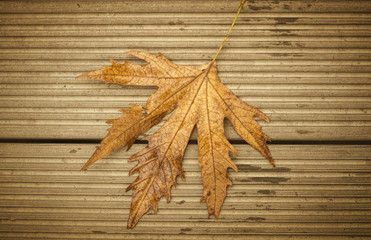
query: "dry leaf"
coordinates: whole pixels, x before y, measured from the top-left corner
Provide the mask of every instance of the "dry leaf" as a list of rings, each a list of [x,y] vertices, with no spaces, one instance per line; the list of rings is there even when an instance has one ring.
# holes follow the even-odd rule
[[[271,139],[263,133],[255,118],[261,118],[268,122],[268,118],[265,114],[242,101],[225,86],[221,82],[217,74],[216,57],[210,62],[200,66],[186,66],[174,64],[160,53],[156,56],[149,53],[137,51],[130,51],[126,53],[148,62],[144,66],[132,64],[126,60],[123,65],[112,60],[112,65],[80,76],[77,78],[87,78],[125,85],[155,86],[159,89],[148,99],[144,114],[141,106],[132,104],[130,110],[122,110],[123,114],[121,118],[107,121],[112,124],[108,133],[87,163],[83,166],[82,170],[114,151],[126,145],[131,146],[137,137],[161,121],[167,114],[172,113],[169,118],[157,132],[145,138],[149,142],[145,148],[131,157],[130,161],[138,161],[137,165],[131,170],[130,175],[138,171],[138,177],[126,190],[133,190],[131,208],[128,223],[128,228],[132,228],[145,213],[152,207],[156,213],[159,199],[164,195],[170,202],[170,190],[172,185],[176,185],[176,178],[179,176],[184,179],[182,164],[183,155],[193,129],[197,125],[199,156],[199,163],[201,168],[204,191],[201,201],[206,201],[209,214],[218,217],[226,194],[227,185],[233,185],[226,172],[229,167],[237,171],[237,167],[229,157],[229,152],[238,153],[224,136],[223,119],[228,118],[240,136],[263,155],[273,166],[273,159],[266,144]],[[217,54],[223,46],[224,41]],[[243,4],[242,0],[240,10]]]

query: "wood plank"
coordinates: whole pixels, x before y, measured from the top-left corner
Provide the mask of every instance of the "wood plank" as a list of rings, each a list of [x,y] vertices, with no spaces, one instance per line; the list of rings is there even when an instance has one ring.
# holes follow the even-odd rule
[[[25,121],[12,120],[8,122],[2,120],[2,130],[1,135],[3,138],[14,139],[20,138],[25,139],[95,139],[102,139],[106,134],[109,127],[102,121],[95,120],[89,121],[81,121],[73,120],[64,122],[64,121],[31,120]],[[315,141],[319,139],[327,141],[336,140],[340,141],[351,140],[369,141],[370,131],[369,121],[361,121],[353,122],[354,126],[349,126],[349,122],[327,122],[324,125],[322,121],[317,122],[309,121],[306,122],[298,122],[297,124],[304,123],[300,126],[284,122],[276,122],[276,126],[272,126],[262,123],[263,129],[273,140],[313,140]],[[233,129],[231,124],[228,121],[225,125],[226,137],[233,140],[240,140],[239,136]],[[142,136],[153,134],[161,126],[156,126]],[[197,139],[195,130],[191,136],[191,139]],[[73,102],[74,105],[79,105],[80,102]]]
[[[110,239],[128,239],[152,236],[162,238],[193,239],[198,234],[219,239],[226,239],[231,236],[235,239],[258,239],[263,236],[275,239],[284,239],[291,235],[298,239],[317,239],[324,236],[335,239],[344,239],[348,236],[360,239],[370,235],[369,212],[371,207],[370,162],[371,145],[270,145],[278,167],[273,168],[255,151],[249,145],[235,145],[240,157],[232,157],[239,169],[239,173],[229,172],[234,184],[230,187],[219,220],[208,219],[206,207],[198,201],[203,192],[197,161],[197,145],[189,145],[184,158],[184,169],[186,173],[186,182],[180,181],[178,187],[172,191],[172,200],[168,205],[162,198],[158,214],[147,214],[134,230],[126,230],[125,223],[131,200],[130,192],[125,192],[125,188],[136,176],[127,176],[128,170],[136,164],[125,161],[131,155],[145,146],[137,143],[128,153],[123,149],[115,152],[105,159],[98,162],[85,172],[78,172],[79,167],[86,161],[95,148],[97,144],[21,144],[1,143],[0,148],[0,235],[2,239],[35,239],[39,237],[54,239],[81,239],[82,233],[86,237]]]
[[[149,29],[133,29],[135,30],[127,29],[105,29],[101,27],[98,27],[94,29],[85,28],[73,30],[69,28],[65,30],[59,30],[57,25],[57,29],[53,30],[53,29],[40,30],[33,28],[21,29],[13,29],[0,28],[0,34],[3,36],[30,37],[37,36],[46,37],[50,36],[57,37],[80,36],[99,36],[103,35],[116,37],[117,36],[129,35],[141,38],[146,36],[157,37],[159,36],[164,37],[172,37],[176,36],[180,37],[185,36],[209,36],[215,34],[218,38],[222,38],[225,34],[226,30],[224,29],[219,30],[215,29],[210,30],[208,29],[171,29],[167,30]],[[276,30],[278,31],[270,30],[237,30],[233,32],[237,36],[256,36],[260,37],[273,36],[286,36],[292,34],[292,36],[300,35],[303,37],[323,37],[339,36],[339,30]],[[342,30],[341,32],[345,37],[349,36],[370,37],[370,32],[366,30]]]
[[[240,2],[239,0],[221,0],[213,1],[213,4],[192,0],[187,1],[187,4],[180,0],[175,0],[169,1],[165,0],[147,3],[149,1],[139,0],[126,0],[125,2],[112,0],[107,1],[93,0],[80,0],[82,1],[69,0],[61,2],[59,1],[53,1],[51,2],[46,0],[32,1],[17,0],[15,1],[6,1],[0,2],[1,13],[54,13],[77,12],[120,12],[133,13],[148,12],[148,8],[152,10],[149,12],[177,12],[181,13],[192,12],[235,12]],[[368,12],[371,7],[370,2],[366,0],[358,0],[356,5],[346,0],[332,0],[318,1],[312,0],[303,2],[286,0],[277,1],[273,0],[266,0],[264,1],[250,1],[244,6],[244,10],[258,12],[318,12],[322,13],[333,12],[339,13]]]
[[[118,60],[125,58],[139,64],[143,63],[124,54],[124,50],[137,49],[152,52],[161,52],[177,64],[202,64],[210,59],[222,40],[235,11],[233,4],[239,5],[237,0],[226,5],[224,1],[215,1],[212,6],[196,1],[187,1],[187,7],[198,5],[190,11],[167,6],[180,6],[181,2],[157,1],[149,4],[142,1],[120,3],[115,1],[109,1],[102,5],[99,1],[79,2],[17,1],[10,5],[6,2],[1,3],[5,8],[0,17],[0,62],[2,66],[0,73],[0,138],[62,139],[102,139],[108,126],[104,124],[104,120],[118,117],[117,109],[128,107],[128,102],[144,105],[147,97],[153,92],[153,88],[126,88],[98,83],[91,80],[73,79],[79,74],[107,65],[109,57]],[[272,120],[270,124],[262,124],[265,132],[275,140],[369,140],[370,128],[369,98],[370,94],[370,15],[364,12],[371,5],[366,1],[358,1],[356,5],[343,1],[308,2],[306,7],[300,2],[278,1],[253,2],[247,4],[218,62],[219,74],[223,82],[245,101],[267,113]],[[227,121],[226,134],[228,138],[236,140],[240,139]],[[159,6],[165,7],[158,13]],[[146,134],[151,134],[157,127]]]
[[[153,238],[153,234],[129,234],[131,233],[117,234],[107,233],[103,231],[94,231],[90,234],[86,233],[82,234],[72,233],[73,234],[65,233],[35,233],[31,236],[26,233],[20,234],[4,233],[4,239],[19,239],[20,236],[23,239],[57,239],[61,240],[74,239],[84,240],[91,239],[126,239],[147,240]],[[276,240],[285,240],[291,238],[298,240],[324,240],[322,239],[331,240],[347,240],[354,239],[354,236],[339,236],[299,235],[297,234],[294,236],[290,234],[286,235],[269,235],[269,239]],[[203,240],[209,240],[211,235],[197,235],[188,233],[183,231],[181,235],[176,235],[176,239],[183,240],[194,240],[198,239]],[[267,235],[258,235],[251,234],[247,235],[233,235],[233,239],[240,240],[265,240],[267,237]],[[214,239],[222,240],[231,239],[230,235],[221,234],[219,235],[214,235],[213,238]],[[175,239],[174,235],[161,234],[161,239],[167,240],[170,239]],[[362,239],[367,239],[367,236],[359,236],[355,239]]]
[[[45,51],[57,49],[67,49],[71,54],[75,54],[74,50],[81,51],[81,47],[92,53],[103,52],[107,52],[111,49],[116,50],[110,53],[111,58],[121,59],[126,49],[138,49],[157,52],[161,51],[165,52],[167,48],[173,48],[173,50],[188,48],[192,48],[191,53],[200,49],[204,52],[211,48],[216,49],[220,44],[219,37],[200,37],[196,36],[190,37],[169,37],[165,38],[157,37],[142,37],[138,38],[121,36],[117,37],[106,37],[102,36],[96,37],[77,37],[73,36],[65,37],[55,37],[51,36],[43,37],[16,37],[1,37],[0,41],[5,53],[13,48],[32,50],[32,48],[41,48],[33,50],[40,51],[40,49]],[[341,48],[348,49],[364,47],[370,48],[370,37],[323,37],[319,38],[315,37],[285,36],[272,36],[264,37],[246,36],[242,38],[233,37],[225,44],[229,48],[223,49],[223,53],[234,48],[268,48],[272,47],[279,48],[325,48]],[[277,53],[271,55],[262,53],[258,54],[249,53],[249,58],[254,59],[274,59],[286,57],[295,57],[299,58],[301,56],[287,51],[284,56]],[[337,59],[341,59],[347,56],[337,55]],[[306,53],[307,59],[311,56],[309,52]],[[325,56],[316,56],[321,60]],[[97,47],[105,48],[97,50]],[[199,54],[199,58],[204,56]],[[357,57],[352,59],[361,59]]]
[[[147,24],[176,25],[180,26],[185,25],[199,24],[201,22],[206,22],[210,25],[228,25],[233,17],[230,13],[209,13],[211,12],[197,13],[193,12],[175,13],[170,12],[165,15],[161,13],[148,12],[144,13],[94,13],[90,12],[70,13],[72,12],[58,13],[33,13],[32,14],[22,13],[2,14],[0,17],[0,23],[5,25],[9,24],[36,25],[41,24],[45,25],[62,24],[78,24],[76,25],[91,24],[108,25],[115,24],[126,25],[124,24],[136,25]],[[371,22],[368,13],[338,13],[334,12],[330,13],[308,12],[279,12],[281,13],[267,12],[262,13],[250,11],[248,12],[242,12],[238,20],[248,25],[284,24],[289,25],[319,25],[362,24],[370,24]],[[214,21],[208,21],[211,17]]]

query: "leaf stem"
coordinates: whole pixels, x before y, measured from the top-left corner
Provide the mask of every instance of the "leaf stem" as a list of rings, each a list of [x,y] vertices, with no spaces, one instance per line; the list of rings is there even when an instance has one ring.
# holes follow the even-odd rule
[[[237,19],[240,12],[241,11],[244,4],[246,0],[241,0],[240,6],[237,12],[233,22],[232,23],[227,34],[226,35],[224,39],[215,56],[211,62],[212,63],[214,63],[217,57],[224,45],[232,30]]]

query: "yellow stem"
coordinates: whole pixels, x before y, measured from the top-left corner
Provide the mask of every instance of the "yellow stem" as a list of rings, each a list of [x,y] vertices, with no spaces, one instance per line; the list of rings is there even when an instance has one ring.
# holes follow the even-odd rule
[[[237,12],[233,22],[230,27],[228,32],[224,39],[215,56],[211,62],[211,63],[215,62],[215,61],[217,57],[224,45],[232,30],[237,19],[240,12],[241,11],[244,4],[246,0],[241,0],[240,6]]]

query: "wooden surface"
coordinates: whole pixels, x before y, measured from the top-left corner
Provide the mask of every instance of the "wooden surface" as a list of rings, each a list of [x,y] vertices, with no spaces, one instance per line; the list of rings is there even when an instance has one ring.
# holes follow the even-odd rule
[[[135,236],[135,239],[206,239],[230,239],[232,234],[234,239],[288,239],[289,235],[297,239],[320,239],[321,235],[334,239],[352,239],[348,235],[366,239],[367,235],[371,234],[370,212],[370,162],[367,156],[371,156],[371,148],[367,145],[323,145],[319,146],[305,145],[272,145],[271,149],[278,167],[273,168],[254,150],[248,145],[234,145],[240,156],[233,159],[239,169],[239,173],[229,172],[234,185],[230,187],[219,219],[208,218],[206,205],[199,202],[202,191],[202,183],[197,158],[197,146],[193,145],[188,147],[184,158],[185,182],[178,180],[179,185],[172,192],[172,200],[168,205],[164,199],[160,201],[158,214],[146,214],[134,229],[127,231],[125,222],[128,215],[131,198],[131,192],[125,192],[125,188],[136,176],[128,176],[128,171],[136,163],[126,163],[126,159],[133,153],[141,149],[144,145],[134,145],[130,153],[123,150],[114,153],[82,173],[77,171],[83,164],[95,148],[96,144],[0,144],[0,179],[1,183],[0,196],[0,235],[3,239],[20,238],[91,239],[129,239]]]
[[[110,58],[120,61],[127,59],[137,63],[143,63],[123,53],[128,50],[141,50],[153,53],[161,52],[177,64],[203,64],[212,58],[230,25],[240,0],[226,1],[167,0],[155,1],[94,1],[50,1],[38,0],[34,1],[0,1],[0,140],[4,142],[0,146],[0,239],[229,239],[232,234],[234,239],[365,239],[370,236],[371,187],[370,183],[371,97],[371,1],[347,1],[343,0],[301,1],[275,0],[247,1],[234,29],[218,60],[219,76],[241,99],[265,112],[272,120],[268,124],[261,122],[263,129],[274,141],[270,145],[278,167],[273,168],[249,146],[242,143],[227,121],[226,134],[229,140],[238,143],[239,157],[234,157],[240,172],[231,174],[234,184],[229,190],[219,220],[207,219],[206,204],[199,204],[201,185],[195,144],[190,144],[184,162],[187,180],[172,191],[173,196],[170,204],[161,201],[158,215],[146,215],[134,230],[125,230],[131,195],[124,190],[133,179],[127,175],[132,164],[126,164],[126,158],[145,145],[138,144],[129,152],[120,151],[94,165],[88,172],[78,172],[108,128],[105,120],[121,116],[117,109],[128,108],[130,102],[144,105],[146,98],[156,89],[126,87],[89,80],[74,79],[80,74],[109,65]]]

